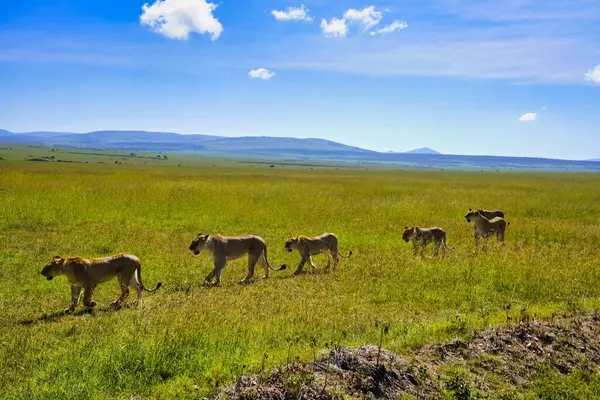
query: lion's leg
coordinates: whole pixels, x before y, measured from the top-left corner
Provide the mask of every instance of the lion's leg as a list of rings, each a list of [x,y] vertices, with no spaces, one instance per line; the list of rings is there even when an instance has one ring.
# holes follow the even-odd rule
[[[79,303],[79,300],[82,289],[82,287],[78,286],[71,285],[71,305],[69,309],[65,310],[65,311],[69,312],[74,311],[77,307]]]
[[[96,285],[89,285],[84,287],[84,294],[83,303],[86,308],[90,308],[94,307],[96,303],[95,302],[91,300]]]
[[[109,304],[113,307],[117,308],[121,306],[122,302],[128,297],[130,292],[129,289],[129,282],[126,278],[121,275],[120,275],[116,278],[118,278],[119,286],[121,290],[121,294],[119,298]]]
[[[412,242],[413,246],[413,256],[416,257],[418,252],[418,245],[416,241],[417,240],[413,240]]]
[[[436,257],[437,257],[439,253],[439,249],[441,244],[441,241],[436,241],[434,245],[434,252],[433,256]]]
[[[248,261],[248,272],[246,277],[241,281],[240,280],[240,284],[246,284],[250,283],[252,278],[254,274],[254,268],[260,257],[261,256],[256,256],[252,254],[249,254]]]
[[[135,289],[137,294],[137,298],[136,303],[140,303],[141,302],[143,293],[143,289],[136,277],[135,272],[130,279],[129,282],[129,286],[131,286]]]
[[[324,267],[324,268],[327,272],[329,270],[331,266],[331,262],[333,257],[332,256],[332,252],[330,251],[326,251],[325,254],[327,258],[327,262]],[[334,267],[334,269],[336,265],[334,260]]]
[[[421,246],[420,256],[423,257],[427,244],[427,241],[425,240],[423,240]]]
[[[214,264],[215,268],[214,269],[211,273],[215,278],[216,276],[216,280],[214,284],[216,286],[220,285],[222,273],[222,271],[226,264],[226,259],[221,259],[223,260],[216,260]],[[212,281],[212,277],[210,278]]]
[[[477,252],[479,247],[480,237],[479,235],[476,231],[474,235],[475,241],[475,249]]]
[[[314,271],[316,268],[316,266],[313,261],[311,256],[309,254],[308,258],[308,262],[309,261],[312,268]]]
[[[334,263],[334,269],[336,269],[339,263],[339,253],[337,250],[334,252],[332,252],[332,256]]]
[[[263,279],[268,279],[270,275],[270,271],[267,260],[266,259],[264,251],[262,251],[260,256],[258,260],[258,261],[261,265],[263,268],[265,272],[265,274],[263,277]]]
[[[301,274],[305,263],[306,263],[308,257],[304,257],[304,255],[301,260],[299,265],[296,270],[293,274],[294,275],[296,275]]]
[[[214,267],[209,274],[205,277],[204,284],[206,285],[210,285],[216,274],[216,267]]]

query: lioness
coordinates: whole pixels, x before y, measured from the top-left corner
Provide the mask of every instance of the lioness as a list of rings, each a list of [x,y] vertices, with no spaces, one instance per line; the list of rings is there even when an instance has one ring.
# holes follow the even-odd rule
[[[257,262],[261,264],[265,271],[264,279],[269,277],[269,269],[276,271],[285,270],[285,265],[278,269],[272,268],[269,263],[267,257],[267,247],[265,242],[261,237],[253,235],[241,236],[223,236],[198,233],[196,237],[191,243],[189,248],[195,256],[199,255],[202,250],[206,249],[211,253],[214,264],[214,269],[205,277],[205,284],[211,284],[212,280],[216,277],[215,285],[220,285],[222,270],[228,261],[238,259],[248,254],[248,271],[247,276],[239,283],[246,284],[250,282],[254,274],[254,268]]]
[[[446,241],[446,234],[443,228],[435,227],[430,228],[410,227],[405,227],[403,232],[402,239],[406,242],[412,241],[413,245],[413,253],[415,257],[417,255],[419,244],[421,248],[420,256],[423,256],[426,246],[430,243],[434,242],[434,256],[437,256],[441,245],[443,252],[443,257],[445,257],[447,251],[453,250],[453,248],[447,246]]]
[[[496,217],[505,218],[505,217],[504,213],[500,210],[499,209],[493,210],[488,210],[478,209],[474,210],[470,208],[469,207],[469,212],[478,211],[485,217],[490,220]]]
[[[503,246],[504,244],[504,236],[506,228],[511,224],[501,217],[495,217],[491,219],[486,218],[478,209],[474,211],[469,211],[464,217],[467,222],[473,221],[475,226],[475,234],[474,232],[476,250],[478,249],[480,236],[486,239],[494,233]]]
[[[296,275],[301,273],[305,263],[308,260],[313,269],[316,268],[312,260],[311,256],[323,253],[327,254],[328,260],[325,268],[329,269],[332,257],[334,262],[334,268],[338,266],[340,256],[344,258],[349,258],[352,254],[352,250],[345,256],[339,252],[338,245],[338,239],[336,235],[331,233],[325,233],[315,237],[298,236],[296,237],[290,237],[285,243],[285,247],[288,252],[292,252],[295,248],[298,251],[302,258],[299,265],[293,274]]]
[[[87,309],[92,307],[96,304],[91,299],[94,290],[98,284],[108,281],[115,277],[117,278],[121,289],[121,296],[110,304],[116,308],[129,296],[129,286],[133,286],[137,293],[137,301],[141,301],[143,290],[153,292],[161,287],[162,283],[158,283],[154,289],[147,289],[142,282],[140,261],[136,256],[127,254],[120,254],[102,258],[87,259],[79,257],[65,258],[56,255],[52,261],[45,266],[40,273],[51,281],[55,276],[65,275],[71,286],[71,307],[65,311],[73,311],[78,305],[81,291],[84,290],[83,304]]]

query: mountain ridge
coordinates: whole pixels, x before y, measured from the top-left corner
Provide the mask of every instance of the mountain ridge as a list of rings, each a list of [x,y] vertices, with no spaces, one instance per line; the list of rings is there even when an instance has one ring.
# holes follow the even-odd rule
[[[591,161],[563,160],[533,157],[454,155],[442,154],[432,149],[424,147],[405,152],[380,152],[344,144],[325,139],[258,136],[237,137],[197,134],[181,134],[169,132],[154,132],[135,130],[125,131],[105,130],[82,133],[56,132],[47,131],[16,133],[0,129],[0,142],[33,145],[127,151],[164,152],[173,152],[212,156],[267,158],[294,160],[306,160],[360,164],[387,165],[411,168],[474,170],[495,170],[578,171],[600,171],[600,164],[597,160]]]

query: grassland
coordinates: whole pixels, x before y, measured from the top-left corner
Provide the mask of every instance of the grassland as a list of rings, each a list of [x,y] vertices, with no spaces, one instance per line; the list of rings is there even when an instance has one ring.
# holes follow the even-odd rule
[[[391,323],[384,347],[400,353],[423,344],[466,334],[484,325],[506,323],[505,305],[511,304],[510,316],[517,318],[522,309],[539,320],[558,313],[593,310],[600,306],[600,176],[593,174],[551,174],[407,171],[378,169],[289,167],[215,162],[183,157],[154,162],[123,157],[123,164],[115,164],[108,156],[55,154],[82,163],[26,162],[23,158],[49,153],[47,149],[0,150],[0,219],[0,395],[9,398],[165,398],[193,398],[208,395],[244,371],[284,364],[297,356],[303,361],[312,358],[311,341],[320,349],[332,342],[353,346],[378,342],[377,320]],[[271,264],[297,264],[298,255],[286,253],[283,244],[288,235],[336,232],[342,251],[352,250],[355,255],[330,274],[318,272],[291,278],[291,271],[272,274],[272,279],[241,287],[236,283],[245,275],[246,261],[231,262],[225,269],[221,288],[205,288],[201,284],[212,265],[206,253],[195,259],[187,248],[192,237],[199,231],[229,234],[255,233],[267,240]],[[102,309],[119,294],[116,282],[100,286],[95,295],[99,310],[95,314],[39,319],[67,307],[70,298],[66,280],[44,281],[39,271],[54,255],[94,257],[129,251],[142,259],[144,282],[149,286],[160,280],[165,286],[155,294],[146,294],[143,307],[110,312]],[[462,217],[468,207],[501,207],[510,222],[504,249],[491,241],[487,253],[473,254],[472,228]],[[457,248],[445,259],[413,259],[410,245],[400,241],[402,227],[440,225],[448,231],[449,244]],[[325,258],[314,260],[321,267]]]

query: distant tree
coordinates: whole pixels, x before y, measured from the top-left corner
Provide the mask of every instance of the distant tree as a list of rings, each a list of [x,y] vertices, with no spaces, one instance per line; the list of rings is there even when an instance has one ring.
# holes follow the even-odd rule
[[[130,157],[134,157],[137,155],[134,153],[130,153]]]
[[[168,158],[167,155],[164,155],[163,158],[165,160],[169,159]]]

